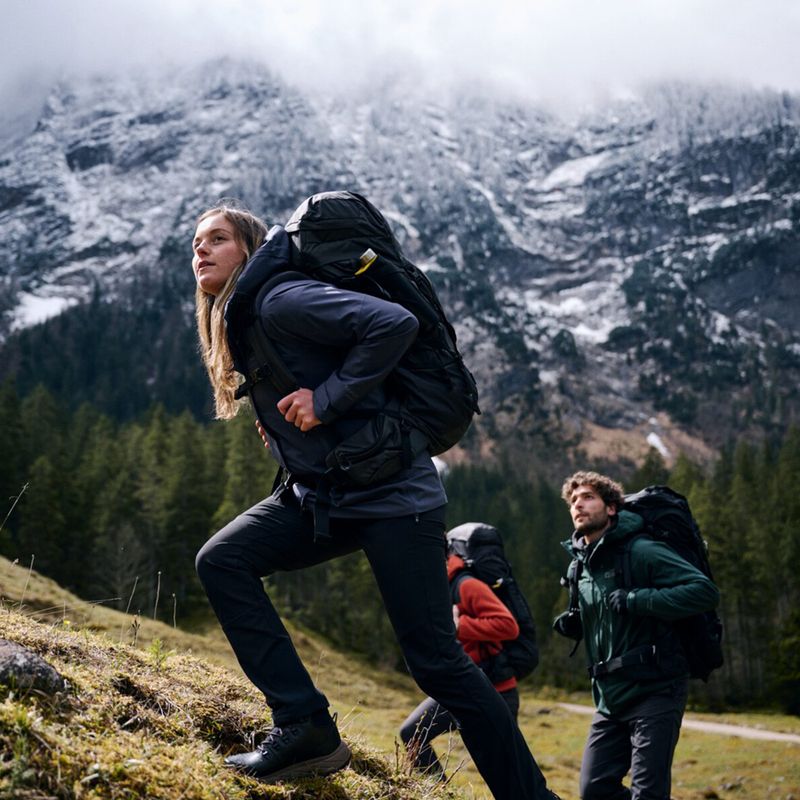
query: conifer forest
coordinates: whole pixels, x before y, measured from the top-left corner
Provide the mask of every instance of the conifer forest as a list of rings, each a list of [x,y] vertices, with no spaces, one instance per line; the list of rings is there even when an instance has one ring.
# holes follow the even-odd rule
[[[202,423],[188,412],[176,414],[159,405],[122,423],[86,403],[74,410],[66,409],[41,385],[21,397],[11,380],[0,387],[0,554],[47,575],[86,599],[188,628],[208,623],[211,612],[194,571],[194,555],[206,539],[234,516],[269,493],[276,469],[245,412],[229,423]],[[782,437],[767,441],[731,441],[713,465],[703,467],[680,456],[669,470],[655,448],[633,474],[617,475],[629,492],[653,483],[667,483],[687,496],[707,542],[714,576],[721,589],[726,664],[705,684],[693,680],[693,701],[702,707],[772,707],[800,715],[800,495],[794,482],[800,481],[800,429],[790,428]],[[587,687],[582,650],[570,658],[571,643],[550,632],[551,619],[567,605],[566,591],[558,584],[569,560],[560,544],[572,531],[559,486],[544,478],[530,481],[509,470],[472,465],[453,467],[446,475],[449,527],[468,521],[486,521],[501,529],[515,574],[533,608],[543,659],[531,682],[580,690]],[[391,668],[404,668],[366,560],[358,554],[300,573],[265,578],[283,614],[370,661]]]

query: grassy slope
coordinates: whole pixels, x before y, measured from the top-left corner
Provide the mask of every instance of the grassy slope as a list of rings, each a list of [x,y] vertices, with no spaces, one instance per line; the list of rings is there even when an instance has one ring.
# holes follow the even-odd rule
[[[242,677],[225,640],[215,626],[203,635],[189,634],[151,620],[143,620],[132,648],[132,616],[84,603],[47,579],[0,558],[0,637],[15,639],[41,653],[72,682],[77,694],[59,706],[30,698],[15,698],[0,705],[0,753],[16,749],[17,761],[0,763],[0,798],[88,797],[241,798],[409,798],[438,797],[489,798],[458,737],[436,747],[448,760],[450,773],[458,766],[450,794],[412,780],[397,752],[394,732],[421,695],[407,678],[374,670],[301,631],[291,631],[303,659],[340,716],[345,737],[355,748],[354,767],[327,781],[302,782],[292,787],[265,787],[221,770],[221,754],[249,743],[249,737],[268,725],[261,697]],[[674,799],[800,797],[800,770],[797,745],[755,741],[684,731],[675,757]],[[556,699],[586,702],[588,698],[556,698],[525,692],[519,722],[552,787],[566,798],[574,797],[588,718],[559,708]],[[725,721],[797,732],[799,726],[795,718],[726,714]],[[152,644],[157,637],[164,645],[160,648]]]
[[[363,706],[369,714],[382,697],[407,699],[407,688],[387,687],[381,677],[300,634],[296,637],[309,664],[315,664],[322,685],[336,698],[335,707],[345,719],[344,732],[354,751],[352,766],[333,777],[273,787],[236,775],[222,767],[222,754],[252,746],[255,737],[269,725],[262,697],[240,675],[221,636],[196,636],[150,620],[142,620],[135,647],[131,645],[131,617],[77,600],[51,581],[4,561],[0,563],[0,594],[6,599],[0,610],[0,637],[18,641],[41,655],[69,680],[73,691],[55,701],[29,694],[0,693],[0,799],[39,800],[46,798],[164,798],[168,800],[278,798],[333,800],[380,798],[452,798],[457,793],[415,779],[392,753],[388,757],[367,745],[353,710]]]

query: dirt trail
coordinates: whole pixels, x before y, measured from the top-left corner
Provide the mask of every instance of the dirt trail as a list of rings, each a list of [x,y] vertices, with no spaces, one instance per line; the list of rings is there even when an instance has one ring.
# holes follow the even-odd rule
[[[770,731],[756,728],[684,718],[682,725],[683,728],[718,734],[728,735],[751,739],[788,742],[800,744],[800,735]],[[576,713],[593,714],[595,709],[589,706],[567,703],[558,703],[560,707]]]

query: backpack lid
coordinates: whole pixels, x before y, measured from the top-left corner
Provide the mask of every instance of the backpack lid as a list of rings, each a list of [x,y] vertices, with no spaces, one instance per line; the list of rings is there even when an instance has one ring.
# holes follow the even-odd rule
[[[401,249],[388,223],[381,213],[363,196],[350,191],[329,191],[316,194],[308,198],[295,210],[284,227],[291,240],[293,261],[312,273],[334,263],[355,262],[370,248],[374,254],[396,261],[402,260]]]
[[[499,546],[502,550],[502,540],[498,530],[490,525],[478,522],[469,522],[458,526],[447,532],[448,551],[455,553],[467,562],[475,557],[476,548],[487,545]]]

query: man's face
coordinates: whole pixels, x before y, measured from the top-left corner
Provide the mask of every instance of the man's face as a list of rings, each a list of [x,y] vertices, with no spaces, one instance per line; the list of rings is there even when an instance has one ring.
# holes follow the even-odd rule
[[[615,505],[607,506],[595,489],[586,483],[575,488],[570,496],[570,512],[576,531],[584,536],[588,536],[602,532],[609,526],[616,511]]]

